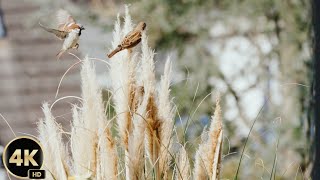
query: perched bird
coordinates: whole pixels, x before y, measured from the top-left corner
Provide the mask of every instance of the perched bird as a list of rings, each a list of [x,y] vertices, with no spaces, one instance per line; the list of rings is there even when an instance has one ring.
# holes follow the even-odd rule
[[[42,28],[48,32],[55,34],[60,40],[64,40],[64,42],[60,51],[57,55],[57,59],[60,59],[61,55],[68,50],[72,48],[77,49],[79,46],[78,42],[81,34],[81,31],[86,29],[82,26],[83,25],[77,23],[74,19],[67,11],[63,10],[59,10],[57,13],[58,29],[54,29],[43,26],[39,21],[39,24]]]
[[[133,30],[126,35],[122,41],[117,47],[117,48],[113,50],[110,54],[106,55],[109,57],[107,58],[110,58],[117,53],[125,49],[130,49],[134,47],[138,44],[139,44],[141,40],[142,32],[146,27],[146,23],[144,22],[140,22]]]

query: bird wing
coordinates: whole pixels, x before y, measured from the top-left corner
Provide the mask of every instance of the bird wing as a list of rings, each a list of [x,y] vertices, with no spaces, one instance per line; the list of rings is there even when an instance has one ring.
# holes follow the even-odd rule
[[[70,24],[76,24],[76,22],[74,18],[70,15],[70,13],[65,10],[61,9],[57,12],[56,18],[57,16],[58,28],[59,30],[64,31],[68,31],[67,28]]]
[[[138,44],[141,40],[141,31],[132,30],[134,31],[130,32],[127,36],[126,35],[122,43],[121,44],[122,48],[126,49],[127,48],[131,48]]]
[[[44,26],[40,23],[39,22],[40,27],[41,27],[48,32],[55,34],[58,38],[62,40],[66,38],[68,34],[68,32],[58,30],[50,28]]]

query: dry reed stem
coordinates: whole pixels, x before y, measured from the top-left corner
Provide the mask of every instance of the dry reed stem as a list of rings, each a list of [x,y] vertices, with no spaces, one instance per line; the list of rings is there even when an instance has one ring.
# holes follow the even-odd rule
[[[118,164],[116,146],[115,142],[111,134],[109,127],[108,126],[104,129],[100,129],[101,133],[99,137],[99,141],[98,146],[99,147],[98,152],[98,164],[99,174],[97,174],[98,179],[102,179],[100,180],[106,179],[115,180],[117,179],[118,169]]]
[[[145,31],[142,33],[142,37],[141,44],[142,42],[141,68],[140,66],[141,71],[140,76],[141,74],[141,79],[145,92],[148,92],[149,97],[148,97],[146,121],[146,133],[145,141],[146,139],[145,146],[146,150],[151,166],[153,172],[156,179],[160,179],[161,175],[159,168],[159,162],[158,164],[159,158],[160,146],[161,142],[160,131],[161,122],[158,116],[158,109],[156,99],[155,83],[156,83],[155,79],[154,64],[154,50],[150,49],[147,42],[148,40]]]
[[[158,110],[156,104],[155,99],[153,94],[150,94],[150,96],[148,100],[147,109],[147,114],[146,119],[147,123],[146,128],[146,147],[148,154],[149,159],[151,163],[156,179],[160,179],[161,175],[159,169],[159,165],[158,161],[160,148],[161,139],[160,138],[160,130],[161,122],[158,117]]]
[[[50,162],[53,162],[55,157],[52,153],[51,155],[51,151],[49,147],[50,146],[47,146],[43,148],[43,153],[45,154],[44,159],[44,170],[46,170],[48,172],[46,178],[49,180],[54,180],[53,173],[56,173],[51,171],[55,170],[54,169],[53,164]],[[39,135],[38,138],[41,144],[43,145],[48,142],[49,136],[49,135],[46,131],[46,127],[43,119],[40,119],[40,120],[37,125]]]
[[[135,56],[129,57],[127,51],[122,51],[115,55],[112,60],[111,65],[111,71],[110,75],[112,80],[112,86],[114,97],[115,108],[118,115],[117,122],[120,136],[122,140],[123,145],[127,152],[128,148],[128,138],[129,134],[132,130],[132,122],[131,115],[132,109],[135,103],[133,102],[135,94],[135,85],[136,87],[135,78],[135,71],[136,63]],[[129,24],[131,24],[131,18],[127,12],[126,14],[125,21],[125,25],[124,25],[127,30],[121,29],[120,24],[120,19],[116,22],[115,27],[113,45],[118,44],[123,36],[124,32],[130,30]]]
[[[97,161],[98,155],[97,157],[99,127],[105,127],[106,123],[106,120],[104,112],[104,108],[101,95],[101,89],[98,87],[94,68],[94,64],[86,57],[83,61],[81,72],[82,88],[82,93],[83,101],[82,106],[79,113],[75,106],[73,112],[73,125],[71,135],[71,146],[74,164],[74,171],[76,175],[82,176],[86,176],[90,173],[91,177],[96,177]]]
[[[17,137],[15,133],[9,123],[1,113],[0,112],[0,116],[5,122],[14,136]]]
[[[170,162],[171,156],[169,155],[172,144],[171,138],[173,129],[174,121],[173,119],[174,117],[175,112],[171,102],[170,101],[170,91],[171,69],[171,63],[170,59],[167,59],[164,70],[164,74],[161,78],[160,88],[158,92],[158,104],[159,117],[161,122],[160,133],[160,139],[161,141],[159,163],[159,168],[162,178],[167,178],[167,171],[169,170],[170,166]]]
[[[175,169],[175,175],[176,179],[181,180],[186,180],[190,179],[190,165],[188,155],[186,150],[184,146],[182,146],[179,151],[178,156],[177,165]]]
[[[222,150],[222,143],[223,135],[223,131],[220,131],[219,137],[218,138],[218,142],[216,147],[215,150],[214,160],[213,165],[212,180],[220,179],[221,162]]]
[[[71,135],[70,140],[71,138],[71,149],[73,161],[73,168],[74,174],[78,175],[79,176],[83,176],[89,173],[91,177],[91,172],[88,172],[86,167],[88,166],[86,161],[84,161],[82,157],[84,152],[85,154],[87,150],[87,144],[83,142],[87,139],[82,139],[82,137],[84,137],[89,133],[93,133],[91,132],[87,132],[86,128],[85,130],[84,119],[80,116],[81,112],[78,111],[78,107],[74,105],[73,108],[73,117]]]
[[[40,137],[39,136],[40,141],[43,145],[44,149],[44,151],[51,161],[47,161],[45,162],[50,162],[45,164],[46,168],[53,174],[54,178],[63,180],[67,180],[67,179],[69,172],[69,168],[67,164],[66,163],[68,159],[67,158],[67,154],[65,146],[62,142],[61,129],[56,123],[53,116],[52,116],[48,103],[44,103],[43,106],[43,112],[45,116],[44,120],[40,120],[39,127],[38,125],[39,129]]]
[[[139,105],[137,110],[135,114],[133,114],[133,131],[131,135],[129,137],[129,161],[128,168],[129,166],[130,179],[135,180],[143,179],[144,175],[144,167],[145,152],[144,148],[145,128],[146,125],[145,118],[147,112],[147,108],[148,98],[149,97],[148,92],[145,93],[141,87],[137,89],[137,94],[140,94],[139,97],[143,97],[143,99],[140,99],[138,105]]]
[[[118,53],[112,58],[110,75],[112,79],[112,87],[114,96],[115,109],[118,117],[117,118],[118,130],[121,140],[123,146],[125,150],[125,164],[126,176],[127,180],[130,176],[129,167],[130,162],[129,153],[129,137],[132,133],[132,117],[137,109],[137,104],[140,97],[137,93],[136,72],[135,72],[137,64],[136,56],[132,50],[125,50]],[[128,6],[126,6],[126,10],[123,29],[121,29],[119,15],[118,17],[113,34],[114,35],[112,44],[114,49],[118,45],[125,35],[133,29],[132,21],[129,12]]]
[[[217,179],[219,176],[219,171],[220,167],[221,157],[222,131],[222,119],[219,95],[217,95],[216,106],[215,112],[214,113],[208,134],[208,139],[201,144],[200,145],[198,150],[196,153],[195,165],[194,172],[194,179]],[[215,155],[218,154],[219,156]]]

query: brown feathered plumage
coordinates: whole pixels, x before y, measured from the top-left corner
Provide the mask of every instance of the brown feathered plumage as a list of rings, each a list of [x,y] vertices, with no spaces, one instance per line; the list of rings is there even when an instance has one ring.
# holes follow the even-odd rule
[[[108,57],[109,59],[117,53],[125,49],[130,49],[134,47],[138,44],[139,44],[141,40],[142,32],[145,28],[146,27],[146,23],[144,22],[140,22],[133,30],[126,35],[122,41],[117,47],[117,48],[112,51],[112,52],[107,55]]]

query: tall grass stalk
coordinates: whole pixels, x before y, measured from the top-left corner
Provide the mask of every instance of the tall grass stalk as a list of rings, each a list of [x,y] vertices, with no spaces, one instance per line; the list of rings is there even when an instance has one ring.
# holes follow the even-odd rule
[[[209,131],[207,135],[207,139],[203,141],[200,145],[198,150],[196,153],[194,172],[194,179],[199,179],[197,180],[206,179],[213,179],[211,180],[219,179],[220,166],[221,162],[221,158],[222,132],[223,134],[222,125],[222,119],[220,103],[219,96],[217,96],[215,111],[213,116],[212,119]]]
[[[179,151],[178,156],[177,167],[176,165],[175,172],[175,178],[179,180],[181,180],[190,179],[191,175],[191,169],[187,152],[184,146],[182,146]]]

